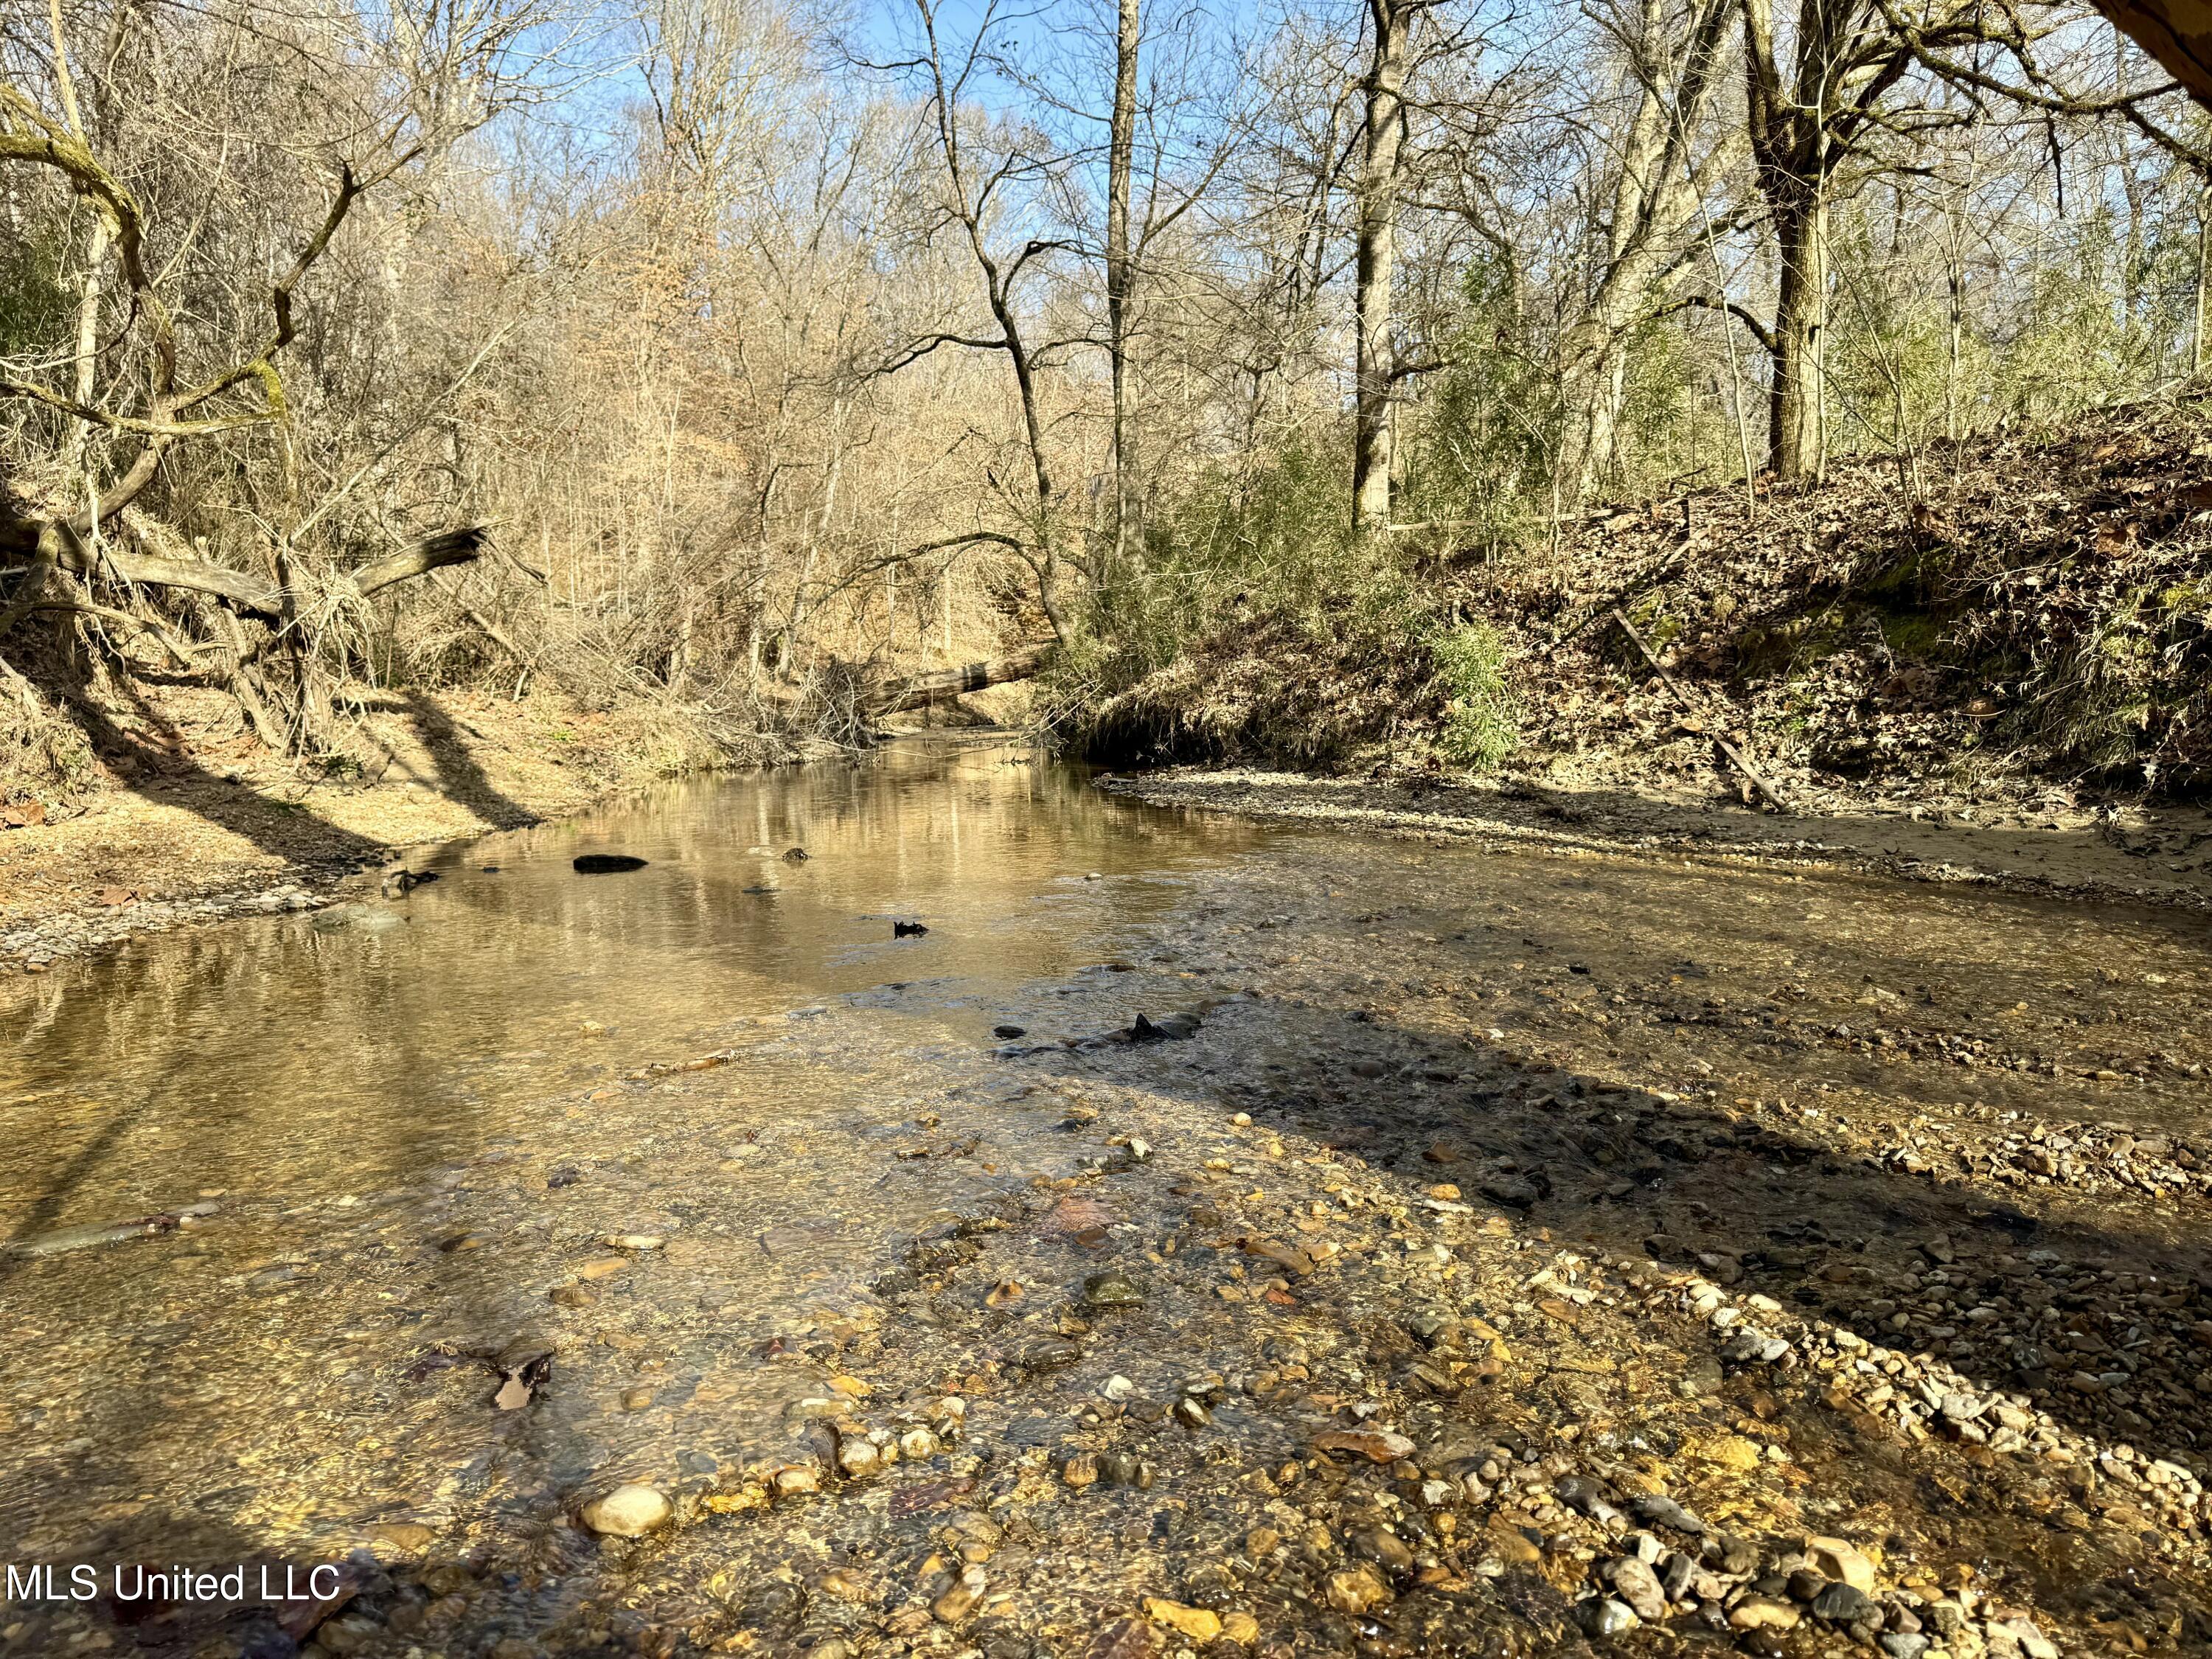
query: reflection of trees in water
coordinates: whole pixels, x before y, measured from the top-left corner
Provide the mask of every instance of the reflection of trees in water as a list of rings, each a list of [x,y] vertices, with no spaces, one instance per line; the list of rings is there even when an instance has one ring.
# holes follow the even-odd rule
[[[540,1097],[595,1062],[637,1064],[729,1018],[878,982],[912,960],[930,974],[1031,975],[1063,967],[1077,933],[1140,927],[1174,896],[1148,884],[1045,916],[1027,901],[1088,870],[1153,869],[1175,851],[1229,851],[1258,835],[1225,823],[1198,833],[1177,816],[1100,794],[1068,770],[969,745],[896,746],[861,763],[800,769],[741,782],[680,786],[638,806],[523,833],[518,842],[459,847],[434,860],[448,878],[398,904],[363,903],[339,917],[290,917],[161,935],[9,987],[9,1151],[0,1154],[0,1232],[125,1218],[187,1201],[197,1186],[396,1179],[465,1148],[518,1103]],[[578,878],[566,866],[575,848],[605,844],[647,853],[653,866],[635,876]],[[894,909],[936,920],[926,955],[894,954],[888,927],[860,919]],[[618,1042],[579,1047],[584,1019],[620,1028]],[[807,848],[801,865],[747,849]]]

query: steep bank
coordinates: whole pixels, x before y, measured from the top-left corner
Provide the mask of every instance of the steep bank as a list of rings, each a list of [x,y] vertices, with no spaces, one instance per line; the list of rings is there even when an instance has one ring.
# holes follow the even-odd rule
[[[357,748],[375,758],[362,765],[307,768],[278,761],[242,732],[225,738],[179,720],[147,724],[138,741],[106,757],[98,782],[63,804],[0,805],[0,965],[31,969],[136,932],[319,902],[336,880],[385,861],[403,848],[556,817],[703,766],[763,764],[798,757],[799,748],[781,739],[711,734],[681,713],[635,702],[603,712],[579,708],[554,694],[538,691],[520,701],[474,691],[390,693],[372,697],[358,708]]]
[[[1453,773],[1474,765],[1509,783],[1630,794],[1693,806],[1758,794],[1723,738],[1795,810],[1814,815],[2004,809],[2048,821],[2144,798],[2201,796],[2212,769],[2212,429],[2204,400],[2101,412],[2072,431],[1978,440],[1909,459],[1844,462],[1814,489],[1717,488],[1595,514],[1504,553],[1460,547],[1417,526],[1405,539],[1434,546],[1387,572],[1347,562],[1342,594],[1277,601],[1255,580],[1200,592],[1187,632],[1170,647],[1106,653],[1089,682],[1062,695],[1060,725],[1074,747],[1107,762],[1270,764],[1334,774]]]

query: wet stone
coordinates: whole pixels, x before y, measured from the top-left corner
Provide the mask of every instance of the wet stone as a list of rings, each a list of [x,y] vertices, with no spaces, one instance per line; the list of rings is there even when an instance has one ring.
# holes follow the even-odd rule
[[[1593,1597],[1576,1604],[1572,1611],[1575,1622],[1591,1639],[1604,1639],[1623,1635],[1636,1628],[1639,1621],[1637,1613],[1623,1601],[1611,1597]]]
[[[1082,1352],[1076,1341],[1060,1336],[1045,1336],[1026,1344],[1016,1356],[1016,1363],[1024,1370],[1041,1371],[1064,1368],[1080,1361]]]
[[[641,1483],[628,1483],[586,1504],[580,1514],[585,1526],[601,1535],[629,1538],[642,1536],[665,1524],[672,1513],[667,1498],[656,1489]]]
[[[1341,1613],[1360,1614],[1388,1603],[1394,1598],[1389,1585],[1373,1565],[1364,1564],[1330,1573],[1325,1582],[1324,1595],[1328,1606]]]
[[[1619,1596],[1642,1620],[1653,1623],[1665,1618],[1667,1612],[1667,1598],[1651,1566],[1634,1557],[1618,1558],[1607,1565],[1606,1576]]]
[[[1091,1308],[1105,1310],[1134,1308],[1144,1304],[1145,1296],[1142,1288],[1125,1273],[1111,1269],[1088,1276],[1084,1284],[1084,1302]]]

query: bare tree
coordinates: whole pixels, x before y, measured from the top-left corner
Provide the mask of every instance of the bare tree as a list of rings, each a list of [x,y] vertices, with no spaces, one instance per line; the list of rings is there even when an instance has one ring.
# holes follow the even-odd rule
[[[1364,112],[1362,153],[1356,184],[1355,403],[1351,517],[1355,532],[1377,531],[1389,518],[1393,465],[1393,407],[1397,385],[1393,301],[1400,197],[1404,180],[1407,120],[1406,87],[1413,21],[1427,7],[1428,0],[1367,0],[1370,50],[1363,85]]]

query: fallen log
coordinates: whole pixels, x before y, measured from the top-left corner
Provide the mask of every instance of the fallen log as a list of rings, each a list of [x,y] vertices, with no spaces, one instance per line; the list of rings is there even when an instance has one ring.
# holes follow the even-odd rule
[[[78,540],[64,538],[55,562],[61,569],[92,578],[112,574],[136,586],[188,590],[221,599],[239,613],[275,624],[282,620],[286,596],[282,589],[266,579],[206,561],[131,551],[111,543],[96,555]],[[485,550],[487,531],[473,526],[437,534],[349,573],[353,586],[362,598],[438,568],[473,561]]]
[[[1004,657],[881,683],[864,691],[860,703],[865,713],[881,714],[941,701],[999,684],[1034,678],[1051,659],[1056,647],[1049,643],[1022,648]]]

